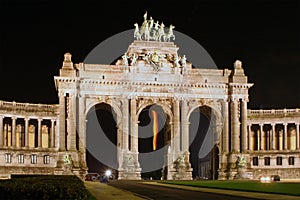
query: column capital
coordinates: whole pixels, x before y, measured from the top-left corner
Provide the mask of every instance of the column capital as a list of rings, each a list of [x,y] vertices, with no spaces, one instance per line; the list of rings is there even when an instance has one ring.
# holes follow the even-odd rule
[[[225,97],[219,100],[222,100],[223,103],[227,103],[231,100],[230,99],[229,97]]]
[[[247,97],[248,98],[243,97],[242,99],[241,97],[242,103],[248,103],[249,102],[249,98]]]
[[[14,116],[11,116],[12,121],[13,120],[16,120],[17,118],[17,117],[13,115]]]
[[[300,122],[295,122],[295,125],[298,126],[299,126]]]
[[[37,118],[38,122],[40,122],[44,119],[41,118]]]
[[[285,126],[287,126],[289,124],[285,122],[286,123],[281,123]]]
[[[265,123],[259,123],[259,125],[261,128],[264,124]]]
[[[276,126],[276,123],[271,123],[271,126]]]
[[[238,102],[239,101],[239,97],[231,96],[230,98],[231,102]]]

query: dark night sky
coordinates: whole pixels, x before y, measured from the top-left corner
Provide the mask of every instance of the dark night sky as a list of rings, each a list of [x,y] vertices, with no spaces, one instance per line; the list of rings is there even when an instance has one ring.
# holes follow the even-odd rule
[[[249,78],[249,82],[256,83],[250,91],[250,108],[300,108],[299,72],[300,64],[300,41],[299,24],[300,2],[287,0],[277,1],[264,0],[260,1],[218,1],[214,0],[196,1],[164,1],[160,3],[156,1],[106,1],[94,0],[74,1],[32,0],[28,1],[6,0],[1,0],[0,7],[0,100],[40,103],[59,103],[54,85],[53,76],[58,75],[63,59],[63,53],[68,52],[72,53],[74,62],[82,62],[91,50],[106,38],[125,30],[132,29],[135,22],[141,23],[145,11],[155,19],[161,19],[167,24],[174,24],[177,30],[190,36],[202,45],[209,53],[219,68],[232,68],[232,63],[237,59],[242,60],[245,71]]]

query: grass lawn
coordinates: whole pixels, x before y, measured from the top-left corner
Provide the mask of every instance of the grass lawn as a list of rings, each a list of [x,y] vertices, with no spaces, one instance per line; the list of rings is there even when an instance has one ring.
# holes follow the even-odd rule
[[[300,196],[300,183],[285,183],[277,182],[267,183],[263,183],[256,181],[164,181],[161,183],[172,184],[189,186],[200,187],[212,188],[221,189],[235,190],[244,191],[251,191],[268,193],[281,194]]]

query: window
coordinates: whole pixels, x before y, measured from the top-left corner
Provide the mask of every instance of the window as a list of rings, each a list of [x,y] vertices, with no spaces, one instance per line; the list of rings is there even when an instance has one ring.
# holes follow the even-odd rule
[[[270,165],[270,157],[265,157],[264,160],[264,164],[268,166]]]
[[[276,164],[278,165],[282,165],[282,157],[277,157],[276,160]]]
[[[289,165],[294,165],[294,157],[289,157],[288,161]]]
[[[258,166],[258,157],[253,157],[253,166]]]
[[[18,157],[18,163],[24,163],[24,155],[23,154],[19,154]]]
[[[31,164],[36,164],[37,162],[37,155],[36,154],[32,154],[31,157]]]
[[[50,156],[48,155],[44,155],[44,164],[50,164]]]
[[[11,154],[10,153],[6,153],[5,156],[5,162],[7,163],[11,163]]]

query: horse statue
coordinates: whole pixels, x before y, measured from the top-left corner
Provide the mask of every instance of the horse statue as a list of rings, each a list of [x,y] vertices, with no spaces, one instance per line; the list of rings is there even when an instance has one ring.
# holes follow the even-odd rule
[[[156,41],[161,41],[162,36],[164,39],[165,35],[164,29],[165,25],[162,23],[164,22],[162,22],[158,31],[158,34],[156,38]]]
[[[135,26],[134,37],[135,38],[138,40],[141,40],[141,36],[138,25],[136,22],[134,25]]]
[[[168,33],[164,36],[164,41],[165,41],[169,42],[172,37],[173,39],[174,40],[175,40],[175,36],[173,32],[173,29],[176,27],[172,25],[170,25]]]
[[[147,23],[144,30],[144,39],[147,41],[151,40],[150,39],[150,34],[149,27],[148,23]]]

